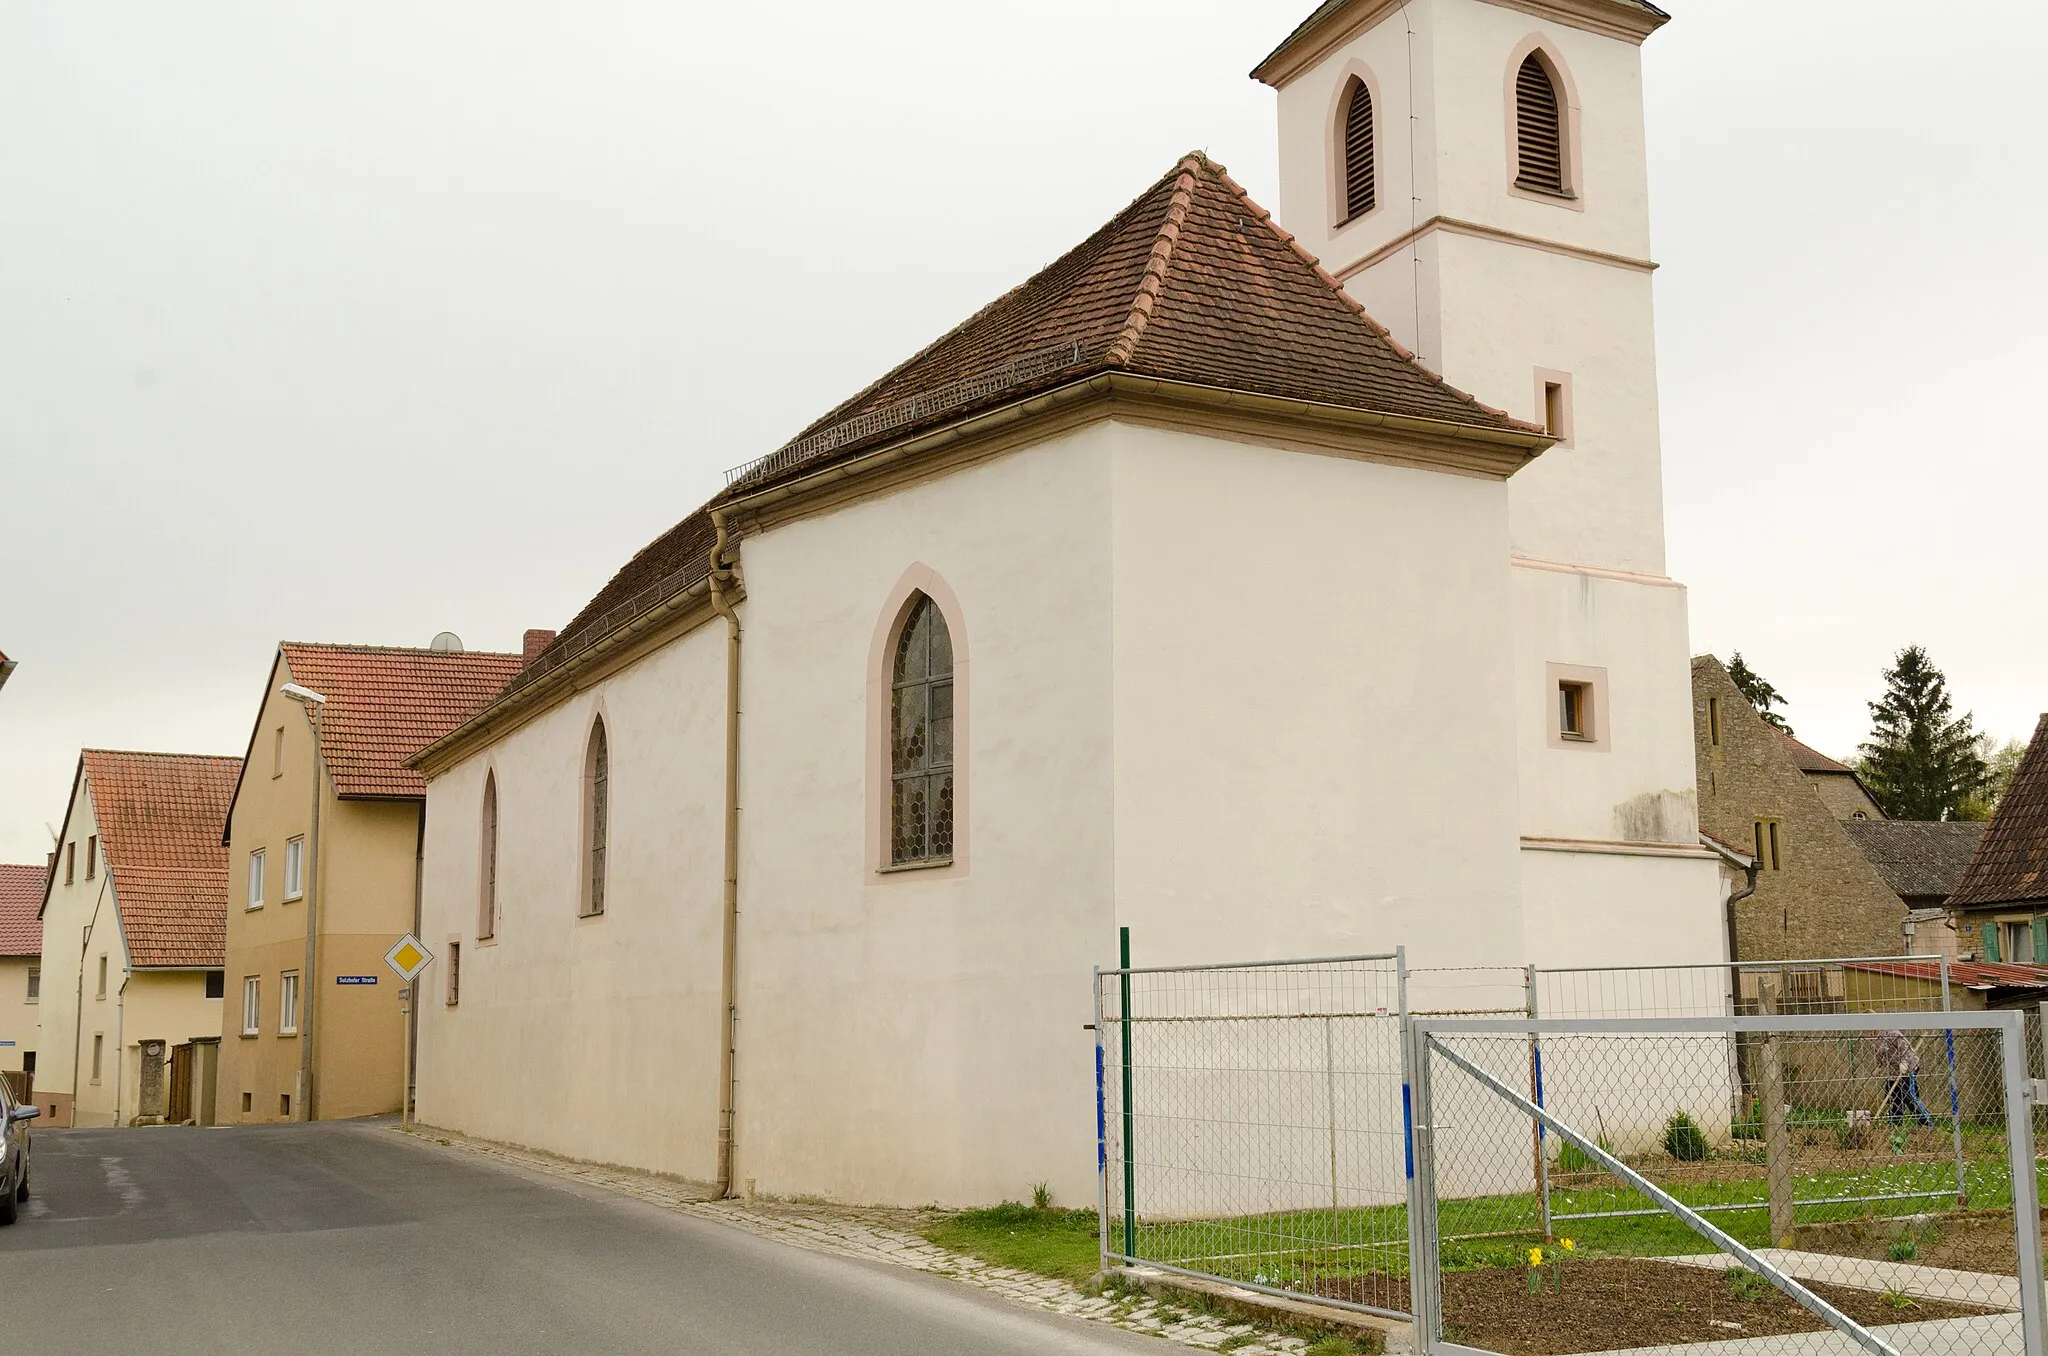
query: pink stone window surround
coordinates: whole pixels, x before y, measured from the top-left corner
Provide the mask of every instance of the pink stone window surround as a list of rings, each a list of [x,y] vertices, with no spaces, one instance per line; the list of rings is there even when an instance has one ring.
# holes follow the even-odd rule
[[[965,876],[968,862],[968,721],[969,671],[965,629],[959,601],[931,568],[916,564],[897,582],[879,616],[870,654],[868,681],[867,867],[871,880],[927,879]]]

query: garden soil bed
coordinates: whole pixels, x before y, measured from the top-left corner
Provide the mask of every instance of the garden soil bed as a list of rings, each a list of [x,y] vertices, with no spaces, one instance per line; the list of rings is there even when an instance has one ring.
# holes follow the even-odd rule
[[[1774,1290],[1754,1300],[1739,1299],[1728,1273],[1641,1259],[1587,1258],[1567,1265],[1562,1292],[1529,1293],[1525,1269],[1492,1268],[1443,1274],[1445,1336],[1456,1342],[1514,1356],[1544,1356],[1821,1331],[1825,1325]],[[1917,1298],[1898,1307],[1883,1293],[1813,1283],[1810,1288],[1855,1320],[1874,1326],[1964,1317],[1995,1311]]]
[[[1871,1220],[1801,1227],[1795,1235],[1794,1246],[1800,1250],[1844,1256],[1887,1260],[1893,1244],[1908,1239],[1914,1244],[1914,1256],[1900,1259],[1916,1265],[2013,1277],[2017,1270],[2016,1240],[2011,1212],[1953,1212],[1908,1220]],[[2044,1246],[2048,1246],[2048,1231],[2044,1231]]]

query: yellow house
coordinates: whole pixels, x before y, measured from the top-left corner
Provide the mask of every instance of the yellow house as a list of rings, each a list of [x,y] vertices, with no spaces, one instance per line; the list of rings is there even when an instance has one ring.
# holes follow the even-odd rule
[[[241,762],[238,758],[86,749],[82,751],[42,906],[42,969],[39,988],[35,1101],[51,1125],[104,1125],[197,1118],[191,1083],[200,1043],[219,1039],[227,864],[217,833]]]
[[[220,1018],[221,1054],[215,1113],[218,1123],[344,1118],[396,1111],[402,1098],[404,1025],[399,984],[382,957],[415,924],[426,784],[403,761],[468,717],[521,669],[519,654],[284,642],[274,659],[239,780],[218,833],[229,861],[226,968],[231,995]],[[295,684],[304,702],[283,692]]]
[[[38,917],[48,867],[42,865],[0,864],[0,1075],[19,1074],[24,1102],[36,1068],[36,1031],[40,984],[41,927]]]

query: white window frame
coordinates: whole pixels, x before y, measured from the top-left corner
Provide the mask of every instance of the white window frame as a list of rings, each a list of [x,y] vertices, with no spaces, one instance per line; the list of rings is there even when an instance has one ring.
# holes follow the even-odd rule
[[[2034,960],[2033,930],[2031,920],[2004,920],[2000,922],[2001,961],[2010,964],[2031,964]],[[2020,939],[2017,945],[2013,944],[2015,936]]]
[[[244,911],[252,911],[263,907],[266,884],[265,875],[265,849],[256,849],[249,854],[248,881],[248,895]]]
[[[299,999],[301,987],[299,971],[286,971],[281,974],[280,993],[280,1017],[279,1036],[296,1036],[299,1031]]]
[[[283,902],[290,902],[303,898],[304,888],[303,875],[304,853],[304,836],[288,838],[285,848]]]
[[[246,976],[244,983],[243,1017],[242,1036],[260,1036],[260,1017],[261,1009],[260,976]]]

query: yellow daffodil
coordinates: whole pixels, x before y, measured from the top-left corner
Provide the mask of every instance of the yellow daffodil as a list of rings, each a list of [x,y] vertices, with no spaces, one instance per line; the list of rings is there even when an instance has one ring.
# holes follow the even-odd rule
[[[1572,1239],[1565,1238],[1560,1241],[1560,1245],[1565,1252],[1570,1253],[1575,1252],[1575,1245]]]
[[[1543,1253],[1541,1247],[1531,1247],[1528,1252],[1529,1264],[1532,1266],[1540,1266],[1543,1261]]]

